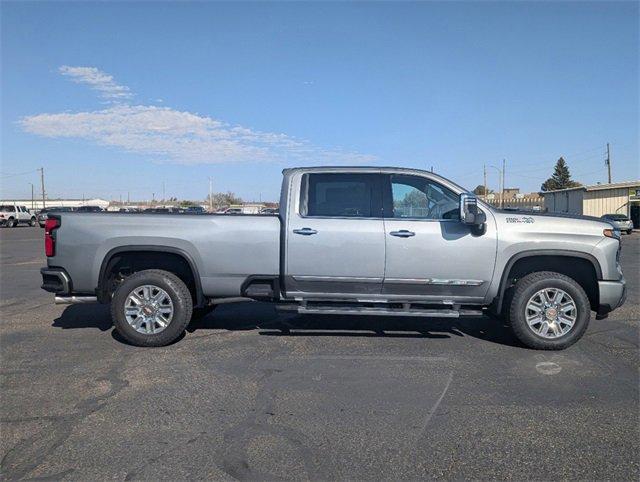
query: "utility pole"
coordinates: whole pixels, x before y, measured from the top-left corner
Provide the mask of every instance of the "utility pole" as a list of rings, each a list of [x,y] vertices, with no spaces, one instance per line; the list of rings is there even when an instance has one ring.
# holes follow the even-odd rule
[[[484,198],[486,201],[488,197],[487,188],[487,181],[486,168],[486,164],[484,164],[483,167],[483,185],[484,189],[483,194],[484,194]]]
[[[166,202],[165,191],[165,183],[163,180],[162,185],[162,198],[163,202]]]
[[[607,158],[605,162],[607,166],[608,174],[608,182],[610,185],[612,181],[611,176],[611,168],[610,149],[610,145],[611,144],[607,143]]]
[[[42,206],[43,210],[46,206],[45,195],[44,170],[42,166],[39,170],[41,175],[41,180],[42,200]]]
[[[130,201],[130,194],[128,190],[127,195],[127,202],[129,205]]]
[[[34,186],[33,184],[29,182],[28,184],[31,186],[31,208],[33,211],[34,207]]]
[[[212,195],[213,197],[212,183],[213,181],[211,176],[209,176],[209,208],[210,212],[213,212],[213,200]]]

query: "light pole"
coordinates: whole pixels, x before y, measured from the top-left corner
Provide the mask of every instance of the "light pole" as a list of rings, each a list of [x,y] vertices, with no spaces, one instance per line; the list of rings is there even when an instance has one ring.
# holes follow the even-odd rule
[[[491,167],[497,170],[500,176],[499,187],[500,185],[500,209],[504,208],[503,207],[504,201],[504,171],[497,167],[492,165],[487,166]]]

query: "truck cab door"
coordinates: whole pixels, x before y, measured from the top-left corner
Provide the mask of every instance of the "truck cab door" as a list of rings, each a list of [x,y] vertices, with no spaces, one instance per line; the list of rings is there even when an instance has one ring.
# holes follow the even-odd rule
[[[290,187],[290,200],[286,219],[285,238],[284,284],[287,296],[307,298],[356,298],[360,295],[380,294],[384,275],[385,261],[385,239],[382,215],[382,177],[377,169],[365,173],[329,172],[319,172],[299,173],[293,176]]]
[[[421,175],[389,174],[385,176],[384,191],[386,259],[383,294],[404,295],[421,298],[427,301],[438,301],[449,300],[459,302],[482,303],[492,279],[496,257],[497,241],[495,220],[490,213],[485,213],[487,218],[483,232],[461,222],[459,211],[459,195],[436,180]]]

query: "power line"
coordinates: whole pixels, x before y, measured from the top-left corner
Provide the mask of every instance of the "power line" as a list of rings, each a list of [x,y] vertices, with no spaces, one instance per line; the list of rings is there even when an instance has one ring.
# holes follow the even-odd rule
[[[32,170],[19,173],[9,174],[1,174],[0,177],[3,179],[8,178],[25,175],[34,173],[39,171],[39,169],[34,169],[36,170]]]

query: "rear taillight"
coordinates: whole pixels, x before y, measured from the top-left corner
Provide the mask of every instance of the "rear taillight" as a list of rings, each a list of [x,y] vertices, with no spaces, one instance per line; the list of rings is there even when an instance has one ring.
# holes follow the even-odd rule
[[[45,221],[45,256],[50,257],[55,256],[55,238],[53,233],[60,225],[59,219],[52,218]]]

